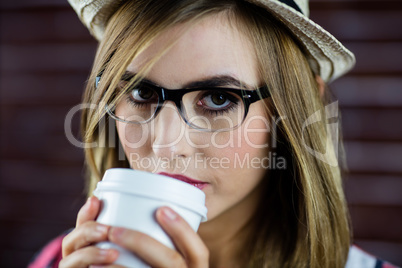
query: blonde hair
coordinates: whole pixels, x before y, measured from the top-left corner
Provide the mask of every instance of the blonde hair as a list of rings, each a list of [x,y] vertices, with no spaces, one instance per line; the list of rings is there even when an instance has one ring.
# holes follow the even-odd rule
[[[199,1],[187,0],[185,1],[128,1],[110,19],[104,37],[99,46],[91,75],[83,99],[84,103],[95,104],[96,109],[86,109],[82,115],[82,130],[85,144],[98,143],[85,149],[86,162],[88,169],[88,193],[90,194],[106,170],[113,167],[129,167],[127,159],[119,160],[119,150],[121,150],[113,120],[109,120],[104,111],[104,104],[118,100],[115,89],[128,64],[160,34],[167,29],[180,23],[192,24],[209,15],[224,12],[238,29],[248,35],[255,48],[261,76],[271,92],[270,109],[267,108],[267,116],[275,115],[283,119],[278,124],[276,153],[287,159],[287,170],[270,170],[264,185],[266,194],[262,198],[258,212],[251,222],[255,231],[245,246],[247,267],[344,267],[350,244],[350,235],[347,209],[342,186],[340,168],[322,161],[306,150],[305,145],[317,152],[326,152],[332,157],[336,156],[334,146],[327,146],[330,133],[327,128],[328,120],[323,116],[324,106],[328,103],[328,99],[320,97],[315,75],[308,64],[303,46],[296,41],[286,28],[267,11],[245,1],[227,0],[211,0]],[[320,110],[324,119],[304,128],[304,123],[308,117]],[[131,84],[150,69],[156,58],[132,80]],[[95,79],[102,71],[102,81],[97,89],[95,86]],[[105,143],[112,140],[112,144]]]

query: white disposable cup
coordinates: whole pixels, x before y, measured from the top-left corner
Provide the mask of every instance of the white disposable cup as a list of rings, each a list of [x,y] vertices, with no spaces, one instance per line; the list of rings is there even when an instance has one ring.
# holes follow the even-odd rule
[[[155,212],[159,207],[168,206],[178,213],[183,218],[184,218],[195,232],[198,228],[201,221],[206,221],[207,210],[205,206],[205,194],[199,189],[182,181],[165,176],[131,169],[118,168],[114,168],[106,171],[102,180],[97,185],[94,195],[102,201],[102,208],[96,221],[106,225],[122,227],[142,232],[152,237],[168,247],[175,249],[174,245],[169,237],[155,220]],[[119,257],[115,263],[121,265],[132,268],[144,268],[149,266],[129,251],[110,242],[102,242],[97,244],[97,246],[104,249],[115,248],[120,252]]]

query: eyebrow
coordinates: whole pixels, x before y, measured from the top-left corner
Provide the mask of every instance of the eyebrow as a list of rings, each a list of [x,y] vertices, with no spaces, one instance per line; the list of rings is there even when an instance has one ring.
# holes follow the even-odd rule
[[[209,77],[199,80],[190,82],[184,85],[183,89],[197,88],[218,87],[223,87],[227,86],[241,89],[241,88],[250,90],[255,88],[244,82],[237,79],[232,76],[228,75],[219,75],[215,76]],[[137,74],[127,71],[122,75],[122,80],[128,81]],[[146,78],[143,78],[142,81],[152,84],[156,85],[158,84]]]

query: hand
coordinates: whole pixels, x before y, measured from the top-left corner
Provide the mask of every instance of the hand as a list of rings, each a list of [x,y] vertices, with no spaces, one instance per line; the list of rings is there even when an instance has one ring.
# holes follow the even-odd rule
[[[137,231],[116,227],[111,227],[108,237],[110,241],[131,251],[141,258],[152,267],[169,267],[182,268],[186,267],[193,268],[203,268],[208,267],[209,259],[209,253],[207,248],[196,232],[191,228],[187,222],[171,209],[167,207],[162,207],[157,210],[156,216],[157,220],[166,233],[170,236],[176,247],[177,251],[162,244],[156,240],[145,234]]]
[[[59,264],[59,268],[75,267],[73,268],[82,267],[87,267],[90,265],[110,265],[118,258],[118,251],[113,249],[106,250],[97,248],[92,244],[99,242],[108,240],[108,234],[110,227],[105,225],[100,224],[95,221],[100,209],[100,201],[95,197],[90,197],[86,203],[80,210],[77,217],[76,228],[63,239],[62,250],[63,258]],[[119,267],[114,265],[109,267]]]

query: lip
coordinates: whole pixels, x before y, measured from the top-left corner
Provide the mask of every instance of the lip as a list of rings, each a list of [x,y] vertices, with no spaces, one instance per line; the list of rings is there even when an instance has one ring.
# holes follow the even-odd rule
[[[170,177],[187,183],[201,190],[206,187],[209,183],[197,180],[195,180],[186,176],[179,174],[171,174],[164,172],[163,172],[158,173],[158,174]]]

